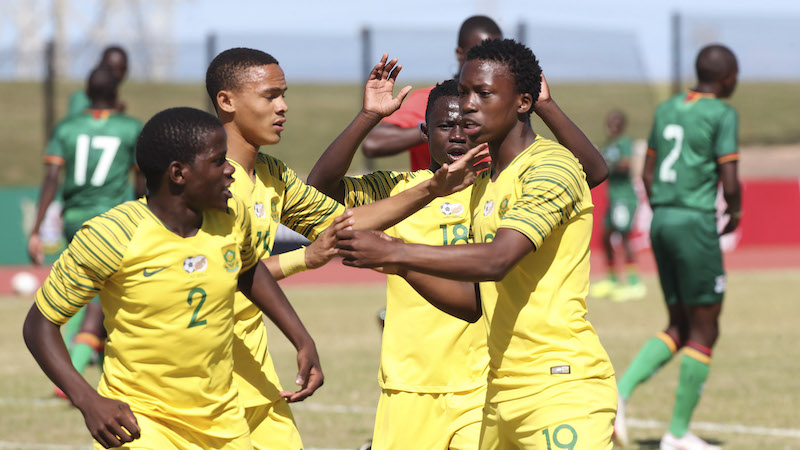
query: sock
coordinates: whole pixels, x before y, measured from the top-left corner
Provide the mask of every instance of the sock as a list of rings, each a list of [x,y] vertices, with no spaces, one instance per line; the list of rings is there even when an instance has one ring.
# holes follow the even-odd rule
[[[682,437],[688,432],[690,419],[701,395],[702,390],[710,369],[711,349],[691,341],[687,341],[682,362],[678,387],[676,393],[676,401],[670,426],[670,433],[677,437]]]
[[[76,370],[81,373],[91,361],[93,353],[101,348],[101,343],[98,337],[91,333],[85,332],[80,332],[75,338],[75,342],[70,352],[71,361]]]
[[[635,285],[639,283],[639,277],[636,269],[636,265],[634,264],[627,264],[626,269],[627,273],[628,283],[631,285]]]
[[[79,332],[81,328],[86,311],[86,308],[81,308],[64,326],[64,340],[69,349],[72,345],[73,341],[75,337]]]
[[[677,350],[679,346],[670,336],[662,332],[656,336],[647,341],[630,365],[618,383],[618,391],[623,400],[627,401],[636,387],[640,384],[648,379],[660,369],[666,362],[670,360]]]

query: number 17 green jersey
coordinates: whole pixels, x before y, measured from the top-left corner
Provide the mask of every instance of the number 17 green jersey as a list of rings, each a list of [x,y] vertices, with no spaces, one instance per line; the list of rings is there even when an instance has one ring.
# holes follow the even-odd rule
[[[648,142],[648,154],[656,157],[656,162],[651,192],[650,202],[653,207],[662,206],[684,207],[698,210],[715,211],[718,179],[718,164],[738,160],[738,116],[734,109],[712,95],[690,91],[674,96],[660,105],[655,112],[654,122]]]
[[[45,153],[45,162],[64,165],[63,193],[64,210],[77,209],[93,212],[89,217],[102,213],[119,204],[131,199],[131,189],[129,179],[129,171],[135,164],[135,145],[143,125],[139,121],[126,115],[106,110],[89,110],[85,113],[71,116],[57,124]]]

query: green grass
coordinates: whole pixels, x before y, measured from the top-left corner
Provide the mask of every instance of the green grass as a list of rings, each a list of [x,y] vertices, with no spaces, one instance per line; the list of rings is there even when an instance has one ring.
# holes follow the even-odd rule
[[[362,85],[290,85],[288,120],[282,143],[278,147],[264,149],[282,159],[302,176],[307,175],[317,158],[330,142],[349,122],[361,106]],[[0,95],[6,106],[0,113],[0,185],[39,184],[41,177],[41,155],[46,143],[43,127],[43,97],[41,84],[30,82],[0,82]],[[669,94],[661,85],[633,84],[559,84],[553,80],[552,92],[555,99],[596,144],[602,143],[604,117],[611,108],[622,108],[629,116],[629,131],[636,138],[647,138],[655,105]],[[796,125],[794,99],[800,98],[800,83],[742,83],[731,101],[740,114],[742,144],[767,144],[800,142],[800,129]],[[202,84],[155,84],[128,82],[123,87],[121,95],[128,107],[128,113],[144,121],[160,110],[174,106],[188,106],[204,108],[208,105]],[[63,114],[69,94],[81,86],[73,82],[57,85],[57,118]],[[406,154],[376,161],[376,169],[408,169],[408,160]],[[359,152],[353,163],[352,172],[364,171],[365,163]],[[534,128],[551,138],[541,122],[535,121]]]
[[[800,330],[797,326],[800,305],[786,294],[800,290],[796,271],[736,272],[730,275],[729,288],[721,323],[721,337],[715,349],[712,371],[694,419],[698,421],[770,428],[798,429],[796,410],[800,400],[800,379],[796,375],[796,344],[800,339]],[[306,448],[356,448],[370,436],[379,392],[376,379],[380,338],[375,317],[384,297],[382,285],[286,287],[286,292],[317,342],[326,376],[325,385],[312,397],[293,408]],[[62,402],[51,401],[51,385],[35,364],[22,343],[20,327],[30,303],[30,299],[0,298],[0,350],[7,362],[0,367],[0,393],[3,419],[0,423],[0,440],[9,443],[84,445],[90,442],[80,413]],[[620,304],[599,300],[589,300],[590,319],[595,326],[619,373],[625,369],[643,342],[665,325],[665,313],[654,277],[644,277],[650,293],[645,301]],[[629,417],[669,422],[680,361],[674,360],[636,391],[628,407]],[[726,450],[800,448],[800,438],[774,437],[741,433],[698,431],[699,435],[722,443]],[[296,368],[294,349],[270,326],[270,348],[285,388],[292,387]],[[640,449],[655,449],[664,429],[631,428],[631,437]],[[356,407],[349,412],[332,411],[335,406]],[[94,368],[88,376],[94,383],[98,375]]]

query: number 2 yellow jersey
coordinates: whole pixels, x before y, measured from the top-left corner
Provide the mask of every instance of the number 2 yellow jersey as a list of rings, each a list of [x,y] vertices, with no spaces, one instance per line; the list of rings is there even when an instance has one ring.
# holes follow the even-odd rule
[[[613,375],[613,369],[594,329],[585,317],[587,311],[585,302],[589,281],[589,243],[591,238],[593,205],[584,173],[579,163],[569,151],[555,142],[540,137],[520,154],[492,182],[490,170],[480,174],[473,188],[471,207],[474,240],[479,243],[492,241],[499,228],[510,228],[523,234],[534,244],[535,250],[524,257],[501,281],[480,283],[484,321],[487,327],[490,364],[488,401],[497,402],[510,400],[534,394],[552,385],[576,379],[605,378]]]
[[[233,160],[228,160],[234,167],[234,182],[230,188],[234,195],[244,203],[252,225],[253,248],[258,259],[270,257],[279,223],[281,223],[313,240],[332,223],[333,219],[345,211],[342,205],[302,182],[291,169],[278,159],[266,154],[259,154],[255,166],[255,182],[251,179],[242,166]],[[239,386],[242,403],[247,407],[269,403],[271,396],[265,395],[280,386],[272,364],[265,364],[269,357],[266,328],[263,323],[261,310],[242,294],[237,292],[235,302],[234,377]]]
[[[105,317],[104,325],[108,333],[103,371],[98,390],[101,395],[127,402],[134,413],[219,438],[233,439],[249,432],[232,378],[233,302],[239,273],[257,262],[251,245],[249,217],[243,212],[243,205],[233,198],[227,211],[208,210],[203,213],[203,223],[195,236],[184,238],[173,233],[149,210],[144,199],[125,203],[85,223],[56,263],[36,297],[36,304],[43,315],[55,324],[63,324],[98,293]]]
[[[441,311],[430,304],[399,276],[389,274],[387,281],[386,316],[382,345],[379,383],[383,389],[427,393],[462,392],[486,385],[488,366],[485,331],[481,323],[471,324]],[[455,245],[469,243],[469,208],[470,188],[450,196],[436,199],[416,213],[387,230],[386,233],[410,243],[433,245]],[[434,174],[429,169],[411,173],[377,172],[361,177],[345,178],[345,205],[352,207],[377,201],[411,188],[431,178]]]

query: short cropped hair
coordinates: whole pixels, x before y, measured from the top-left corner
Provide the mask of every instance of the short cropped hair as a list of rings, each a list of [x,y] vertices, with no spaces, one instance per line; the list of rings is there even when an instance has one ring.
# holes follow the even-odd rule
[[[218,108],[216,96],[221,90],[235,90],[241,87],[243,83],[243,73],[248,69],[252,67],[257,67],[274,64],[278,64],[278,61],[272,56],[262,51],[248,48],[232,48],[217,55],[212,61],[207,69],[206,78],[206,89],[213,105]]]
[[[210,132],[223,127],[218,118],[206,112],[197,109],[186,107],[177,107],[164,110],[153,116],[144,126],[138,139],[136,149],[136,157],[138,166],[146,178],[148,190],[152,192],[159,188],[164,173],[173,161],[189,164],[193,163],[196,156],[206,148],[208,143],[207,139]]]
[[[470,36],[475,33],[482,32],[492,35],[502,36],[502,32],[500,28],[494,20],[487,16],[477,15],[468,18],[463,22],[459,30],[458,37],[458,47],[464,47]]]
[[[86,92],[89,99],[93,101],[98,100],[114,103],[117,98],[117,89],[119,82],[109,68],[104,66],[98,66],[92,70],[88,78]]]
[[[439,83],[430,91],[427,103],[425,115],[426,121],[428,121],[434,105],[437,100],[443,97],[454,97],[457,99],[459,95],[458,90],[458,82],[454,79],[450,79],[440,83]]]
[[[466,61],[479,60],[494,61],[504,64],[514,78],[515,86],[519,93],[527,93],[531,95],[534,103],[538,99],[541,89],[541,79],[542,71],[538,61],[532,51],[524,45],[512,39],[488,39],[479,45],[472,48],[467,52]],[[533,107],[528,112],[529,116],[533,111]]]
[[[711,44],[701,49],[697,56],[695,65],[698,81],[703,82],[713,82],[721,80],[729,75],[737,66],[737,61],[735,55],[728,47],[718,44]]]
[[[107,59],[110,55],[114,53],[119,53],[127,62],[128,56],[126,50],[120,46],[114,45],[106,47],[103,51],[101,58],[101,63]]]

